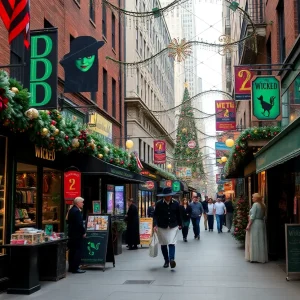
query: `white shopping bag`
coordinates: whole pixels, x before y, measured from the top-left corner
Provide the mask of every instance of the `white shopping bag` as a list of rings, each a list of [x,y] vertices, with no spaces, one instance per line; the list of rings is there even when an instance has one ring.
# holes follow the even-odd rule
[[[152,237],[151,241],[149,245],[149,256],[154,258],[158,256],[158,238],[156,233],[154,232],[153,236]]]

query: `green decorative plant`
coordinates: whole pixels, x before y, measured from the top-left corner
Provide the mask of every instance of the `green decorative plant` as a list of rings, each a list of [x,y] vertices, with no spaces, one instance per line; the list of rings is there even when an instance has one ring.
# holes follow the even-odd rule
[[[113,220],[112,223],[112,228],[113,232],[119,233],[123,233],[127,228],[127,227],[126,223],[122,220]]]
[[[236,200],[235,203],[235,207],[233,219],[234,232],[232,234],[235,239],[241,243],[245,243],[246,229],[248,223],[249,207],[248,200],[240,198],[241,199]]]

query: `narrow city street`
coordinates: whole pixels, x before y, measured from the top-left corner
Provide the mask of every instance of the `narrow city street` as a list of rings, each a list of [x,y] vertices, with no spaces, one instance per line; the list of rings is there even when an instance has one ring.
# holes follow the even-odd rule
[[[190,233],[189,242],[184,244],[180,238],[176,250],[177,267],[174,271],[162,268],[163,262],[161,254],[156,258],[149,258],[147,247],[136,251],[129,251],[124,247],[122,255],[116,256],[116,267],[111,269],[111,264],[107,265],[108,269],[104,272],[97,270],[90,270],[83,274],[68,274],[67,278],[56,282],[44,282],[40,291],[28,296],[8,295],[4,293],[0,295],[0,300],[17,299],[39,299],[48,300],[52,299],[113,300],[194,300],[203,299],[208,300],[212,299],[249,300],[299,300],[300,290],[300,281],[289,282],[285,281],[285,272],[274,261],[267,264],[252,264],[244,261],[244,250],[237,245],[229,233],[218,234],[215,230],[213,233],[201,230],[201,241],[193,240]],[[137,280],[136,284],[126,284],[126,281]],[[143,281],[149,281],[146,285]]]

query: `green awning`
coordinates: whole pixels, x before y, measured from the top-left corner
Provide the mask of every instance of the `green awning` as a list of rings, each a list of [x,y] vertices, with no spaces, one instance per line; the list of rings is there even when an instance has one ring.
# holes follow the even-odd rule
[[[256,161],[256,173],[258,173],[271,168],[275,166],[283,163],[299,155],[300,155],[300,118],[298,118],[275,137],[266,145],[255,155]]]

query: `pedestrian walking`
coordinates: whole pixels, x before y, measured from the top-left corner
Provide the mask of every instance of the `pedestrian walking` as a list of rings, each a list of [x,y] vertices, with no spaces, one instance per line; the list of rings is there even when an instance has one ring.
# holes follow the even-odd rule
[[[254,193],[252,196],[253,204],[250,210],[249,215],[249,221],[246,230],[245,253],[245,257],[247,261],[264,263],[268,262],[267,241],[265,221],[266,207],[264,203],[260,194]]]
[[[69,257],[69,272],[76,273],[85,273],[85,271],[79,268],[82,256],[83,239],[86,237],[86,233],[85,228],[83,224],[83,220],[81,211],[84,205],[84,199],[80,197],[76,197],[73,202],[74,206],[70,209],[66,218],[68,226],[68,235],[69,241],[68,239]]]
[[[128,209],[127,214],[125,217],[125,221],[127,222],[126,241],[130,250],[138,250],[137,245],[141,244],[140,243],[139,226],[139,221],[138,210],[134,202],[134,198],[130,198],[128,201]]]
[[[226,227],[228,228],[228,232],[231,232],[232,225],[233,219],[233,215],[234,209],[233,204],[230,198],[228,198],[227,200],[226,198],[225,204],[224,202],[226,209]]]
[[[223,202],[221,202],[221,197],[220,199],[218,196],[217,201],[215,204],[215,216],[216,214],[217,225],[218,233],[222,233],[223,232],[222,230],[224,217],[224,213],[226,216],[226,208]]]
[[[182,231],[183,241],[186,242],[187,242],[187,237],[190,223],[191,213],[192,211],[190,206],[189,205],[187,198],[183,198],[181,202],[180,208],[180,212],[182,221]]]
[[[215,206],[213,202],[212,198],[209,198],[208,201],[208,208],[207,212],[208,224],[209,232],[213,232],[214,224],[215,207]]]
[[[207,230],[208,220],[207,216],[208,206],[208,196],[205,196],[205,198],[203,202],[201,202],[204,212],[203,213],[204,224],[205,230]]]
[[[200,240],[200,220],[203,213],[203,208],[201,203],[199,202],[197,197],[193,197],[193,201],[190,205],[191,209],[192,209],[191,218],[193,226],[194,236],[194,238]]]
[[[149,206],[147,210],[147,214],[148,218],[153,218],[155,208],[155,204],[154,200],[151,204],[151,206]]]
[[[156,196],[164,198],[156,203],[156,207],[154,213],[154,229],[157,234],[159,242],[161,245],[161,249],[165,262],[163,266],[165,268],[169,267],[174,268],[176,267],[175,256],[175,245],[177,241],[178,229],[181,229],[182,223],[180,212],[180,208],[179,203],[171,197],[176,194],[173,193],[171,188],[164,188],[163,193]]]

